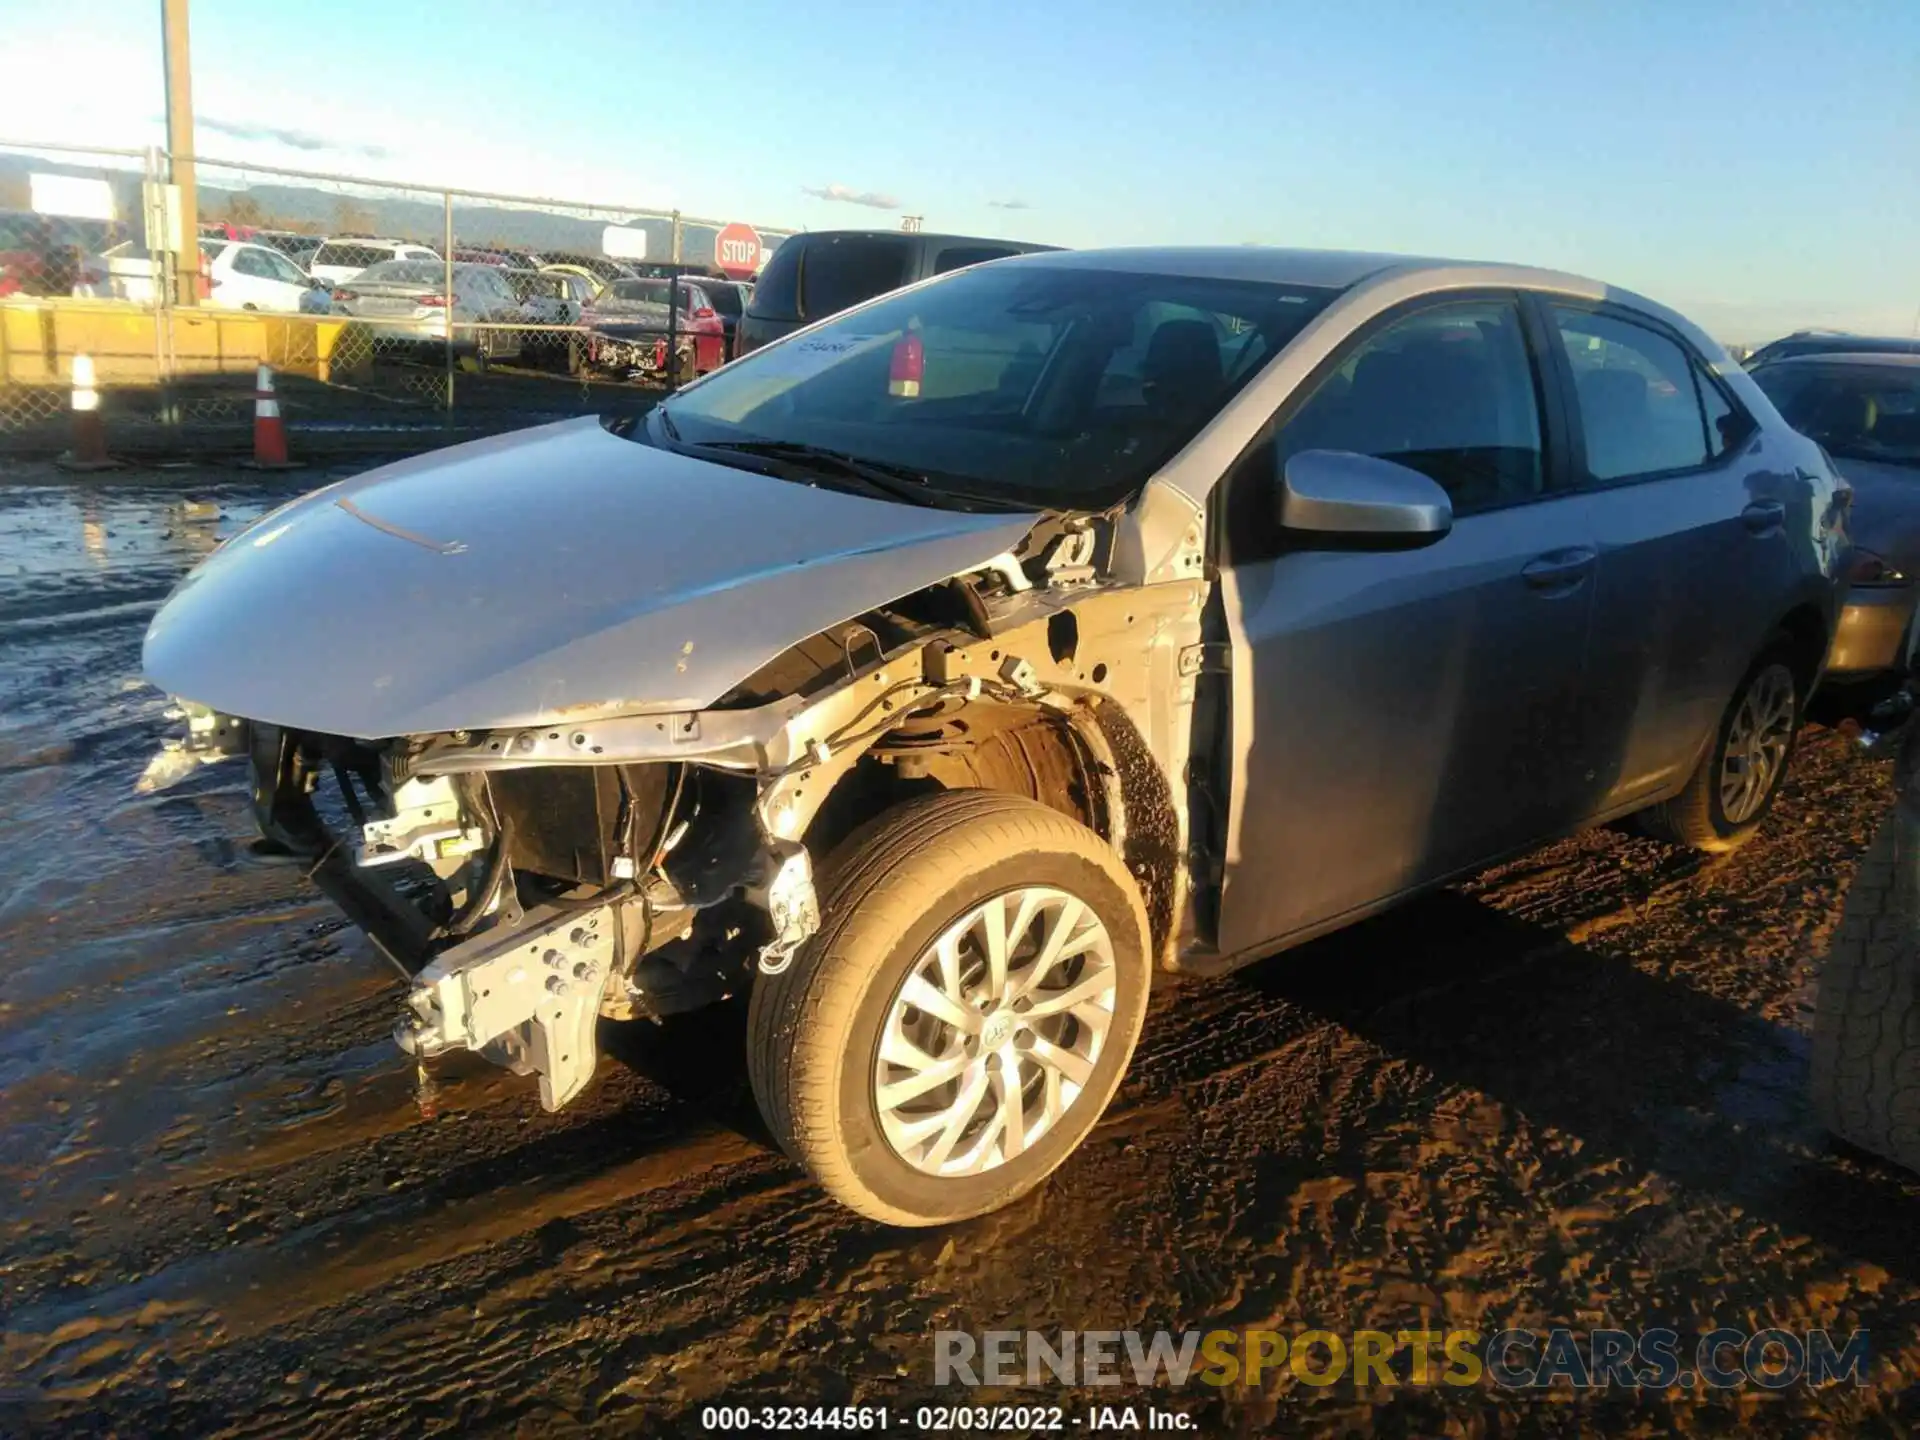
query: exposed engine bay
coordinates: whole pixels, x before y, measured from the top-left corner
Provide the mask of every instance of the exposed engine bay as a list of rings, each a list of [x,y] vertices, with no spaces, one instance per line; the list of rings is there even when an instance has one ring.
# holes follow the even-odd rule
[[[141,786],[160,789],[209,761],[241,758],[250,766],[252,807],[267,844],[303,858],[314,880],[410,981],[397,1042],[422,1059],[464,1047],[539,1080],[543,1106],[557,1110],[584,1089],[594,1070],[598,1019],[660,1019],[743,994],[755,967],[777,974],[821,924],[814,867],[867,818],[919,792],[972,787],[1020,792],[1076,816],[1110,841],[1139,878],[1162,950],[1185,921],[1187,798],[1166,777],[1184,775],[1201,654],[1202,569],[1197,526],[1146,586],[1109,584],[1115,524],[1104,516],[1043,519],[1013,552],[828,628],[774,656],[707,708],[358,740],[234,717],[181,701],[188,736],[157,756]]]

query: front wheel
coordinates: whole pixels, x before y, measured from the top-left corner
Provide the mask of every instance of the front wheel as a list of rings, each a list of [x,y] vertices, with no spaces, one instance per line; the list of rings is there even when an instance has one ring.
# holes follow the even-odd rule
[[[998,1209],[1037,1185],[1075,1149],[1102,1114],[1124,1073],[1142,1025],[1149,983],[1149,933],[1139,889],[1110,847],[1082,824],[1033,801],[992,792],[955,792],[920,799],[887,812],[848,839],[826,867],[820,896],[824,925],[781,975],[756,975],[749,1011],[748,1072],[771,1134],[835,1197],[863,1215],[902,1227],[947,1223]]]
[[[1642,825],[1653,835],[1709,853],[1728,853],[1751,839],[1771,808],[1785,775],[1806,699],[1790,648],[1778,643],[1765,650],[1746,673],[1724,713],[1711,746],[1679,795],[1642,813]]]

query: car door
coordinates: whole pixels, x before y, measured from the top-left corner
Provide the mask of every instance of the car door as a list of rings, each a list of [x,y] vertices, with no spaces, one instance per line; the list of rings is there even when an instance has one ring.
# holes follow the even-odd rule
[[[1787,607],[1798,574],[1789,525],[1811,526],[1811,490],[1764,447],[1758,427],[1680,335],[1638,310],[1554,298],[1542,304],[1557,339],[1554,360],[1566,399],[1578,486],[1592,493],[1597,561],[1592,667],[1601,808],[1614,811],[1669,791],[1691,772],[1741,678]]]
[[[1544,415],[1544,335],[1509,294],[1422,303],[1365,331],[1284,406],[1269,437],[1237,466],[1215,524],[1230,663],[1230,773],[1217,930],[1220,951],[1236,955],[1333,926],[1404,892],[1572,827],[1588,801],[1585,664],[1595,551],[1582,497],[1561,490],[1563,460]],[[1450,534],[1417,548],[1365,550],[1326,544],[1279,529],[1273,503],[1275,466],[1309,448],[1375,455],[1422,471],[1446,488],[1456,512]]]
[[[276,250],[262,248],[258,253],[269,274],[262,284],[272,287],[270,303],[263,303],[261,308],[294,314],[300,310],[302,301],[311,287],[311,282],[288,258]]]

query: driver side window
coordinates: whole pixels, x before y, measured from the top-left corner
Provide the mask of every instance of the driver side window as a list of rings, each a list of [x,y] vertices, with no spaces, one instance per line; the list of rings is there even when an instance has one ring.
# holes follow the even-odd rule
[[[1228,476],[1222,514],[1214,532],[1216,551],[1225,563],[1250,563],[1275,557],[1288,547],[1275,513],[1275,472],[1282,460],[1308,449],[1342,450],[1395,461],[1426,474],[1446,490],[1459,517],[1538,499],[1545,490],[1545,464],[1538,387],[1516,300],[1471,300],[1431,307],[1393,321],[1352,347],[1277,428],[1271,426]]]
[[[1278,440],[1281,459],[1308,449],[1346,451],[1391,460],[1428,475],[1448,492],[1456,515],[1463,516],[1534,500],[1544,491],[1545,469],[1538,392],[1517,304],[1510,300],[1481,300],[1423,310],[1391,324],[1362,342],[1316,389],[1280,430]]]

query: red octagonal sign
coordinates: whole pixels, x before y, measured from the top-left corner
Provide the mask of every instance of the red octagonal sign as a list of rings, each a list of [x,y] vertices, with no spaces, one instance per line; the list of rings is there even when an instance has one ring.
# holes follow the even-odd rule
[[[738,278],[750,278],[759,270],[762,253],[761,240],[756,230],[747,224],[729,223],[716,234],[714,256],[716,265],[729,275]]]

